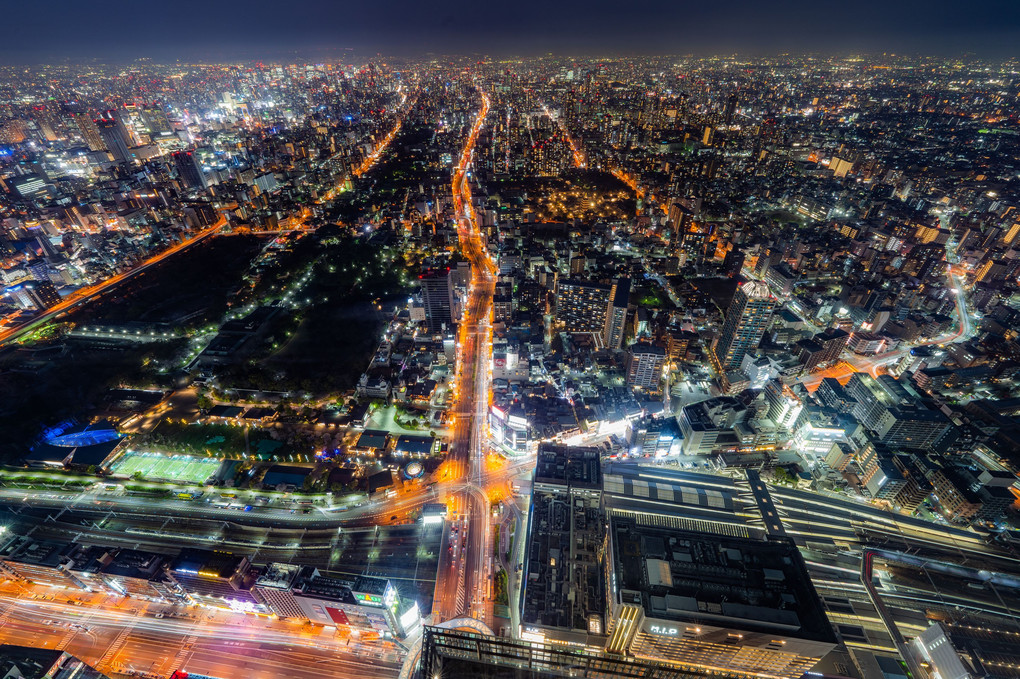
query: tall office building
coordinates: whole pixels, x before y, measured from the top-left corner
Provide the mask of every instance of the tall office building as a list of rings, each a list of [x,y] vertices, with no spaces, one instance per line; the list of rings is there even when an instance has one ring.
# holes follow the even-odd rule
[[[769,267],[779,263],[782,258],[782,249],[778,246],[773,245],[767,247],[759,254],[755,264],[754,271],[755,276],[763,279],[769,268]]]
[[[745,257],[744,253],[736,246],[726,252],[722,266],[723,274],[730,278],[734,278],[739,275],[744,263]]]
[[[609,306],[607,310],[604,332],[604,341],[607,348],[612,349],[621,349],[624,336],[630,293],[630,278],[619,278],[611,286]]]
[[[101,151],[106,149],[105,145],[95,122],[92,118],[87,115],[77,113],[72,115],[87,145],[91,151]]]
[[[855,402],[852,413],[861,424],[874,432],[879,441],[896,450],[930,450],[938,447],[951,432],[952,426],[941,411],[928,409],[912,395],[892,375],[883,375],[876,379],[866,373],[854,373],[844,390]]]
[[[662,377],[662,371],[665,360],[665,350],[661,347],[642,342],[632,345],[627,353],[626,380],[628,385],[652,391],[657,391]]]
[[[760,281],[750,281],[739,286],[734,298],[726,312],[724,325],[715,348],[715,355],[720,368],[724,370],[731,370],[740,366],[744,356],[748,351],[758,346],[771,320],[772,313],[775,307],[775,301],[765,283]]]
[[[556,297],[556,320],[563,323],[568,333],[592,333],[604,336],[606,327],[607,315],[611,299],[612,286],[567,279],[559,282]]]
[[[181,180],[188,188],[197,189],[202,189],[207,187],[206,178],[197,157],[190,151],[177,151],[172,154],[173,161]]]
[[[104,147],[111,153],[118,162],[126,162],[131,160],[131,154],[129,150],[131,146],[130,137],[123,123],[116,119],[102,118],[95,121],[96,126],[102,139]]]
[[[724,111],[724,123],[728,126],[732,124],[738,103],[738,98],[736,93],[732,93],[727,100]]]
[[[426,324],[430,332],[435,332],[451,326],[455,323],[455,291],[449,266],[441,269],[430,269],[422,273],[419,277],[419,281],[425,314]]]
[[[712,242],[715,225],[707,222],[691,222],[685,230],[679,237],[679,246],[677,252],[680,257],[680,263],[693,262],[697,264],[703,263],[711,248],[714,253],[714,246]]]
[[[686,233],[694,222],[695,215],[692,211],[680,203],[675,201],[670,207],[668,213],[668,219],[671,224],[671,235],[669,247],[672,253],[678,253],[679,251],[683,234]]]

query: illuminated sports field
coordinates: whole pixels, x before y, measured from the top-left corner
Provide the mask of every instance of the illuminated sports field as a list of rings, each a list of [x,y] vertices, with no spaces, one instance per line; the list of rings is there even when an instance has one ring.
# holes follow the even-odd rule
[[[221,461],[215,459],[208,459],[179,455],[167,455],[129,451],[113,466],[113,472],[118,475],[131,476],[140,471],[144,478],[151,480],[162,480],[186,483],[202,483],[217,471]]]

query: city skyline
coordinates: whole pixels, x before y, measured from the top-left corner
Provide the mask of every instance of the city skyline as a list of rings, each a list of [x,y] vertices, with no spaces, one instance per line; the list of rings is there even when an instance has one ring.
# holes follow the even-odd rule
[[[93,679],[257,679],[601,676],[748,679],[976,678],[1020,667],[1020,174],[1020,73],[1011,59],[894,56],[648,57],[384,57],[347,52],[345,58],[0,67],[0,673],[26,678],[70,670]],[[301,31],[282,19],[263,30],[267,5],[232,19],[218,5],[156,27],[138,10],[154,50],[172,33],[182,51],[208,26],[272,47]],[[400,40],[405,21],[453,47],[464,33],[494,44],[520,26],[490,13],[447,23],[436,4],[393,17],[385,34]],[[591,28],[581,39],[599,40],[608,9],[566,5],[530,17],[550,23],[532,38]],[[771,18],[767,8],[738,18],[765,34],[777,19],[794,30],[873,9],[869,4],[831,11],[795,5]],[[710,37],[721,10],[709,5],[669,9],[658,24],[666,33],[681,14]],[[298,3],[286,17],[313,17],[325,28],[305,31],[306,43],[335,31],[333,11]],[[655,5],[622,16],[617,32],[633,36]],[[390,9],[375,5],[350,11],[348,27]],[[915,38],[946,18],[921,15]],[[135,37],[123,34],[103,44],[130,51]],[[724,34],[749,45],[736,19]]]

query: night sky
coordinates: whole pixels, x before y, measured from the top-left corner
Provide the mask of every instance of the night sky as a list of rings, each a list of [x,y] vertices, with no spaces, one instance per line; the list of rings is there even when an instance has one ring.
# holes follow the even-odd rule
[[[914,53],[954,56],[969,52],[988,57],[1020,57],[1020,0],[999,0],[971,3],[960,0],[702,0],[694,3],[687,0],[519,0],[515,2],[448,0],[251,0],[243,2],[178,0],[172,2],[59,0],[40,2],[5,0],[1,11],[7,29],[0,43],[0,60],[9,63],[33,63],[66,60],[124,61],[146,56],[155,60],[344,59],[344,53],[354,56],[446,54],[531,55],[546,53],[570,55],[772,53],[783,51]]]

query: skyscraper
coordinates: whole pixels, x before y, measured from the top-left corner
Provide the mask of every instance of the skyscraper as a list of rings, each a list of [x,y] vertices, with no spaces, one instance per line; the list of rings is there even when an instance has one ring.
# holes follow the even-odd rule
[[[564,324],[567,333],[593,333],[602,335],[605,331],[608,310],[611,299],[611,286],[574,280],[564,280],[559,282],[556,299],[556,319]]]
[[[129,149],[131,145],[130,138],[124,125],[119,120],[108,118],[102,118],[94,121],[105,147],[114,157],[118,162],[127,162],[132,158]]]
[[[621,349],[625,330],[630,293],[630,278],[621,278],[614,281],[610,293],[610,299],[606,317],[604,333],[604,341],[607,348],[612,349]]]
[[[646,343],[635,343],[630,349],[627,355],[626,380],[628,385],[652,391],[657,391],[662,377],[662,369],[665,362],[665,350],[660,347]]]
[[[455,293],[449,266],[441,269],[430,269],[424,272],[419,276],[419,280],[427,327],[432,333],[441,330],[444,326],[449,327],[454,324]]]
[[[728,97],[724,111],[724,123],[728,126],[732,124],[738,102],[738,98],[736,93],[733,93]]]
[[[761,281],[750,281],[739,286],[734,298],[726,312],[724,325],[715,348],[715,356],[720,368],[724,370],[730,370],[740,366],[744,356],[748,351],[758,346],[770,321],[776,303],[765,283]]]
[[[205,189],[207,185],[204,173],[196,156],[190,151],[177,151],[172,154],[173,161],[183,184],[189,188],[196,189]]]
[[[83,138],[91,151],[101,151],[106,148],[95,121],[87,115],[79,114],[72,114]]]

